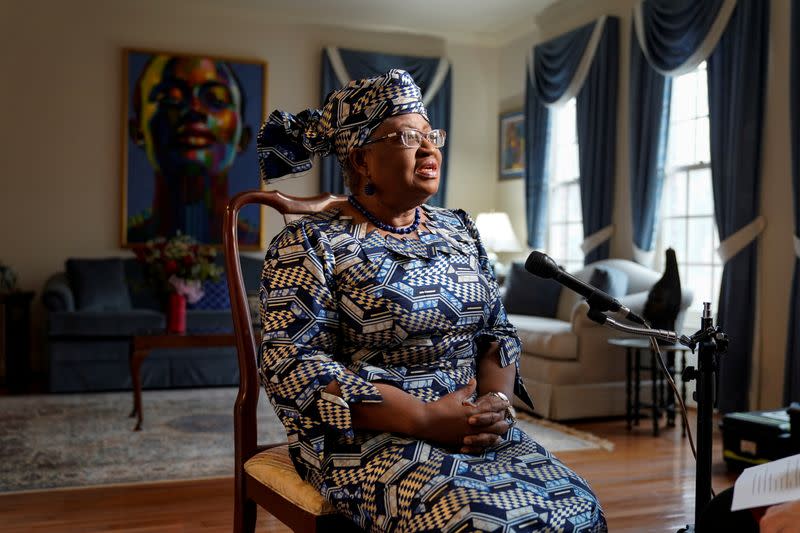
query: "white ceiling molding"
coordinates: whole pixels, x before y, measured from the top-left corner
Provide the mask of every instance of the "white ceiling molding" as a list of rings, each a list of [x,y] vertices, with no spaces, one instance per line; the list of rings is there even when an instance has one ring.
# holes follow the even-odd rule
[[[370,0],[343,0],[331,1],[309,0],[224,0],[226,12],[276,25],[314,25],[384,33],[400,33],[435,37],[447,42],[494,47],[504,46],[514,40],[536,32],[536,17],[545,9],[562,0],[405,0],[401,3]],[[178,6],[188,10],[216,12],[221,8],[218,0],[137,0],[146,4]]]

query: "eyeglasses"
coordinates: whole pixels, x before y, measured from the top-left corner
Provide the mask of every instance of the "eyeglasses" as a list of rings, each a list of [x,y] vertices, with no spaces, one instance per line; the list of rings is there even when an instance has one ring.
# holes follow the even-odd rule
[[[424,139],[431,143],[435,148],[440,148],[445,145],[446,131],[442,129],[437,129],[424,133],[418,130],[410,129],[407,129],[391,133],[379,138],[366,141],[364,145],[370,144],[396,137],[398,137],[405,148],[418,148]]]

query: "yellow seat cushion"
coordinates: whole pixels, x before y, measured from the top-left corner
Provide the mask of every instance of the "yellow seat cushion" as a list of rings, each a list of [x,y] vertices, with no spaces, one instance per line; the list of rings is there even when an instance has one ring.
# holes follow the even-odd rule
[[[334,514],[338,512],[333,505],[324,499],[318,491],[310,484],[305,481],[297,474],[288,452],[288,443],[264,451],[250,458],[244,465],[245,472],[258,481],[282,496],[297,506],[315,515]]]

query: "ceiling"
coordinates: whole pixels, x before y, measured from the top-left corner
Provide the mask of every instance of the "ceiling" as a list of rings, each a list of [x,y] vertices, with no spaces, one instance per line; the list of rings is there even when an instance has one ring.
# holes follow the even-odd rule
[[[288,23],[322,24],[385,31],[396,31],[439,36],[449,40],[499,46],[534,30],[536,16],[559,0],[225,0],[226,7],[263,11],[272,17]],[[208,0],[218,5],[218,0]]]

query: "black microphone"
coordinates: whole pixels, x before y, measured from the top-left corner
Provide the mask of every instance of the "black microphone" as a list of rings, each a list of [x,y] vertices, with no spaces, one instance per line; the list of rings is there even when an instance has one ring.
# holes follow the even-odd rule
[[[590,305],[590,310],[596,312],[613,312],[623,318],[636,323],[644,325],[644,320],[614,298],[602,291],[566,272],[558,266],[554,260],[546,254],[538,251],[533,251],[526,260],[525,269],[536,276],[547,279],[553,279],[564,286],[584,297]]]

